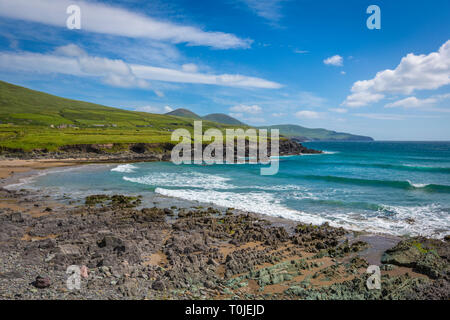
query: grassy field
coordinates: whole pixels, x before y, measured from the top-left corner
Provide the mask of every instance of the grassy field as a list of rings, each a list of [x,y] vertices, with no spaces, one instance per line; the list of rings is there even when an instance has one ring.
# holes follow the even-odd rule
[[[156,143],[163,143],[170,142],[172,131],[179,128],[184,128],[193,133],[193,119],[183,117],[130,111],[79,101],[67,99],[28,89],[0,81],[0,147],[19,149],[26,151],[37,149],[57,150],[60,146],[79,144],[99,144]],[[227,128],[236,128],[238,127],[203,120],[203,131],[212,128],[217,128],[223,131]]]

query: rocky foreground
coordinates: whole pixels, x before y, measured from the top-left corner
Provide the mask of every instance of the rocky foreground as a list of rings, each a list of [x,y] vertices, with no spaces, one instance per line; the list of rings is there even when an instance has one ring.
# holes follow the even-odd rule
[[[141,199],[120,195],[87,197],[84,206],[48,206],[34,199],[29,191],[10,191],[0,188],[0,197],[3,202],[0,212],[0,299],[450,299],[449,275],[450,242],[420,238],[405,239],[383,254],[381,268],[381,289],[368,290],[366,282],[370,274],[366,273],[368,263],[361,255],[370,245],[358,239],[358,235],[339,228],[299,224],[293,228],[281,227],[254,215],[237,213],[232,209],[220,210],[212,208],[179,209],[174,207],[163,209],[153,208],[137,209]],[[78,265],[81,271],[81,289],[68,290],[66,269],[71,265]]]

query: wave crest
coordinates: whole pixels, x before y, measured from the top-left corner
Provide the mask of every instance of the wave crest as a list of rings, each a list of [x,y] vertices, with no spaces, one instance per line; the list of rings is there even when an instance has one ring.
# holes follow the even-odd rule
[[[137,167],[131,164],[121,164],[123,165],[118,165],[118,166],[110,170],[114,172],[127,173],[134,173],[136,169],[138,169]]]

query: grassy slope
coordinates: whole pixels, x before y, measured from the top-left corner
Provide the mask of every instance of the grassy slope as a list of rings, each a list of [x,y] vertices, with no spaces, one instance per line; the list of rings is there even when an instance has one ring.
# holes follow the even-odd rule
[[[181,117],[130,111],[79,101],[67,99],[28,89],[0,81],[0,147],[6,147],[26,150],[39,149],[45,149],[54,150],[61,146],[76,144],[136,143],[140,142],[149,143],[170,142],[171,132],[178,128],[185,128],[192,132],[193,127],[192,119]],[[207,129],[213,127],[223,129],[233,127],[208,121],[203,121],[203,128]],[[62,124],[75,126],[78,128],[52,129],[50,125],[58,126]],[[97,125],[104,125],[104,127],[94,127]]]
[[[272,125],[274,126],[260,127],[263,128],[267,128],[272,129],[276,128],[280,130],[280,134],[281,134],[289,138],[297,137],[306,140],[322,140],[331,141],[335,140],[344,141],[369,141],[373,138],[345,133],[336,132],[324,129],[311,129],[296,125]]]
[[[209,114],[203,117],[201,117],[205,120],[207,120],[225,124],[242,126],[243,124],[245,127],[245,124],[238,120],[228,115],[221,113],[216,113],[212,114]]]

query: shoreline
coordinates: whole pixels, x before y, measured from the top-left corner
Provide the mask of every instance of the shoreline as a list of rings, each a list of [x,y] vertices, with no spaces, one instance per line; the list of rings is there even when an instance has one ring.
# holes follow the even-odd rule
[[[408,240],[400,237],[350,231],[325,225],[316,226],[299,223],[295,221],[209,205],[199,206],[197,202],[183,200],[176,202],[186,204],[175,208],[169,196],[163,207],[146,209],[104,203],[94,197],[100,206],[68,205],[43,197],[41,192],[20,191],[5,191],[1,188],[0,215],[0,231],[5,231],[0,240],[4,263],[0,270],[0,288],[18,287],[19,296],[10,295],[8,289],[0,291],[0,299],[79,299],[84,297],[64,289],[65,264],[88,265],[90,273],[85,289],[92,294],[91,298],[126,299],[158,298],[183,299],[189,298],[212,299],[231,299],[236,296],[242,299],[290,299],[326,297],[332,299],[416,297],[413,293],[419,285],[419,294],[427,294],[441,284],[413,264],[403,265],[394,259],[386,264],[386,251]],[[99,163],[98,161],[74,159],[0,161],[1,186],[53,168]],[[371,293],[363,287],[367,276],[364,269],[370,264],[381,265],[384,282],[390,288],[385,296]],[[114,250],[105,252],[102,246],[97,248],[108,262],[93,262],[96,258],[84,250],[99,241],[109,241],[108,235],[124,245],[123,253],[119,254]],[[197,270],[198,276],[193,280],[196,286],[203,288],[195,292],[177,289],[184,283],[178,277],[192,277],[183,271],[185,267]],[[33,289],[30,294],[30,283],[38,275],[48,276],[52,283],[51,289]],[[88,231],[83,238],[71,228],[62,230],[54,225],[54,221],[70,221]],[[143,225],[153,231],[138,242],[133,234]],[[121,227],[113,226],[117,215],[127,220],[133,216],[132,222]],[[401,282],[408,290],[399,294],[392,285],[393,278]],[[448,281],[445,277],[445,292],[435,293],[434,299],[449,298]],[[89,291],[89,282],[93,288],[106,290],[105,294],[99,295]],[[424,246],[430,241],[444,245],[449,243],[423,238]],[[132,265],[139,276],[134,276],[125,270]],[[356,280],[362,286],[357,294],[352,286]],[[11,275],[16,265],[21,277]],[[343,291],[343,296],[335,296],[336,289]],[[279,276],[280,268],[290,276]],[[27,267],[31,260],[35,265],[30,271]],[[139,257],[132,255],[135,248],[140,253]],[[176,269],[175,275],[166,272]],[[205,276],[211,283],[203,282]],[[120,196],[127,203],[127,196]],[[145,276],[149,271],[154,277]],[[86,225],[86,219],[93,221]],[[149,248],[147,242],[154,243]],[[129,265],[124,270],[123,263]],[[113,161],[108,163],[124,163]]]
[[[5,178],[1,174],[9,169],[5,170],[4,161],[0,160],[0,187],[6,187],[22,183],[21,180],[32,178],[39,175],[43,170],[47,171],[52,169],[70,167],[81,167],[87,165],[105,165],[122,164],[144,162],[149,161],[132,161],[128,162],[116,161],[109,161],[99,162],[88,159],[80,161],[73,159],[48,159],[44,160],[12,160],[20,170],[16,171]],[[267,215],[262,213],[245,211],[246,210],[233,209],[241,214],[250,214],[265,219],[288,229],[292,229],[297,224],[303,222],[289,219],[284,217]],[[224,210],[229,209],[226,207],[196,200],[189,200],[160,194],[156,194],[161,198],[172,199],[177,199],[178,201],[186,204],[184,208],[191,208],[201,206],[218,208]],[[350,233],[352,233],[377,237],[384,239],[395,239],[397,242],[406,236],[397,235],[386,233],[361,230],[355,230],[343,227]]]

